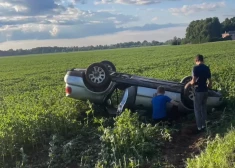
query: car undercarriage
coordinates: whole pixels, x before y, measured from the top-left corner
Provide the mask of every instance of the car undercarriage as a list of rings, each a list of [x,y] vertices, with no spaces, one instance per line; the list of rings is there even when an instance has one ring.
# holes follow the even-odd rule
[[[89,100],[91,102],[97,105],[102,106],[108,109],[111,107],[115,108],[114,113],[121,113],[124,109],[139,110],[146,110],[151,111],[152,106],[151,104],[151,100],[154,94],[159,86],[163,86],[165,89],[165,94],[171,98],[179,103],[179,110],[186,112],[193,112],[194,91],[192,87],[185,88],[185,85],[193,78],[189,76],[184,77],[181,81],[177,82],[158,79],[140,76],[124,73],[117,72],[116,68],[112,62],[108,61],[103,61],[99,63],[94,63],[90,65],[87,69],[83,69],[75,68],[68,70],[64,78],[66,85],[66,96],[72,98],[85,101]],[[210,108],[216,107],[222,104],[222,95],[218,90],[209,89],[208,93],[208,97],[207,106]],[[110,97],[116,97],[117,101],[116,106],[112,105],[113,103]],[[120,95],[112,95],[115,93],[117,94],[117,89],[123,93]]]

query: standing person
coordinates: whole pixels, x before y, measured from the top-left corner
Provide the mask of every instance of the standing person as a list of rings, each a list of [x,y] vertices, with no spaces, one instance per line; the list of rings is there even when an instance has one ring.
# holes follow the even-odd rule
[[[153,95],[152,104],[153,109],[152,118],[154,122],[155,123],[161,121],[167,121],[169,119],[175,118],[172,116],[176,116],[178,114],[172,114],[168,115],[166,111],[166,107],[167,103],[171,103],[176,106],[178,106],[178,103],[173,100],[164,94],[165,94],[165,88],[160,86],[159,86],[156,93]]]
[[[190,86],[188,85],[192,85],[193,86],[195,91],[194,96],[194,111],[196,120],[197,128],[198,132],[205,128],[206,124],[207,116],[207,109],[206,105],[208,96],[208,88],[212,88],[211,73],[210,68],[204,64],[204,59],[202,55],[198,54],[195,59],[195,64],[197,64],[193,67],[192,74],[192,80],[184,87],[186,88]],[[207,80],[209,80],[208,86],[207,84]]]

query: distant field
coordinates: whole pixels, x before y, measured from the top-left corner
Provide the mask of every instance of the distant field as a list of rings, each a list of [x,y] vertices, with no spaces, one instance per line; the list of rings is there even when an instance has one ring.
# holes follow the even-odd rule
[[[194,65],[194,56],[199,53],[205,56],[206,64],[209,64],[211,69],[214,88],[221,88],[226,94],[226,98],[234,99],[235,95],[235,41],[230,42],[212,43],[197,45],[171,46],[152,47],[128,49],[120,49],[101,51],[96,51],[72,53],[67,53],[47,55],[8,57],[0,58],[0,147],[1,155],[12,154],[17,151],[25,144],[30,144],[35,145],[47,142],[48,135],[57,132],[62,132],[66,133],[67,129],[75,127],[76,123],[75,119],[80,107],[82,104],[74,100],[65,97],[64,87],[65,87],[63,79],[67,69],[76,67],[81,68],[85,68],[91,63],[106,60],[112,61],[117,66],[117,71],[145,76],[176,81],[180,81],[184,76],[191,75],[192,66]]]

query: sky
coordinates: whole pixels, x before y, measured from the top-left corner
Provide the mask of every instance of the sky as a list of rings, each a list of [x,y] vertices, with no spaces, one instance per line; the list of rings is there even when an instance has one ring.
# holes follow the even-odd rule
[[[191,21],[215,16],[219,18],[221,22],[226,18],[230,18],[235,16],[235,5],[234,0],[144,0],[6,0],[0,0],[0,50],[17,49],[28,49],[36,47],[51,46],[78,46],[114,44],[119,42],[140,41],[146,40],[150,41],[154,40],[163,42],[176,36],[181,38],[185,36],[187,26]]]

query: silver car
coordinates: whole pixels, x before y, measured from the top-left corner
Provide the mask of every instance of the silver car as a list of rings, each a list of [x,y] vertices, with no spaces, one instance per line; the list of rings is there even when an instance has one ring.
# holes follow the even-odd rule
[[[193,88],[190,87],[186,89],[183,87],[191,80],[191,76],[184,77],[180,82],[176,82],[144,77],[123,73],[116,72],[116,69],[113,63],[109,61],[103,61],[99,63],[94,63],[90,65],[87,69],[74,69],[68,70],[64,78],[66,85],[66,96],[68,97],[85,101],[89,100],[91,102],[97,105],[100,105],[108,108],[108,107],[112,106],[112,102],[111,98],[117,89],[123,91],[123,93],[120,101],[115,109],[115,113],[121,113],[124,109],[139,110],[144,110],[151,111],[152,109],[151,101],[154,94],[159,86],[163,86],[166,90],[165,95],[169,96],[172,99],[179,103],[178,111],[185,112],[192,112],[194,107],[193,108],[194,93]],[[222,95],[219,91],[215,90],[209,89],[208,93],[208,97],[207,104],[208,108],[214,108],[220,106],[222,103]],[[170,110],[171,104],[167,105],[167,110]]]

